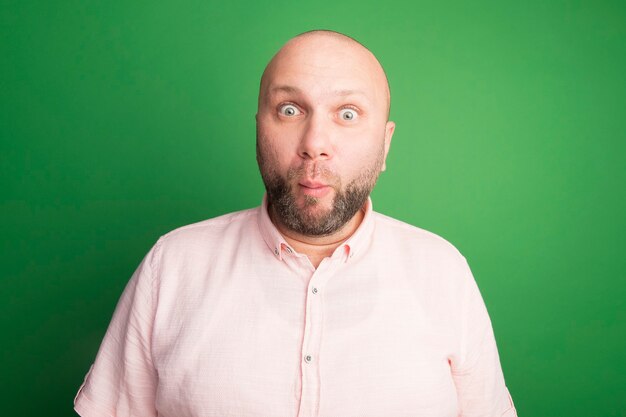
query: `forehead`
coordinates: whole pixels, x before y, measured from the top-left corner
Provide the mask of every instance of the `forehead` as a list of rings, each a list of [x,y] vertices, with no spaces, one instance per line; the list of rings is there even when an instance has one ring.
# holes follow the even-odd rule
[[[382,69],[371,53],[362,47],[325,39],[316,39],[303,42],[288,44],[275,56],[268,66],[262,80],[262,94],[269,96],[285,94],[304,94],[342,96],[359,95],[374,101],[378,101],[384,97],[386,81]]]

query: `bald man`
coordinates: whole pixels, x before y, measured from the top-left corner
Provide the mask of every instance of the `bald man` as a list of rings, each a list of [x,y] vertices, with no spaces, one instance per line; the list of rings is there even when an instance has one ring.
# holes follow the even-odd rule
[[[369,196],[385,164],[395,126],[389,119],[390,92],[385,74],[376,57],[357,41],[333,31],[311,31],[293,38],[273,57],[262,76],[257,111],[257,159],[266,191],[261,206],[182,227],[161,237],[139,265],[122,295],[94,363],[76,397],[75,409],[81,416],[244,417],[394,417],[513,416],[517,415],[504,381],[489,317],[466,261],[452,245],[436,235],[374,212]]]

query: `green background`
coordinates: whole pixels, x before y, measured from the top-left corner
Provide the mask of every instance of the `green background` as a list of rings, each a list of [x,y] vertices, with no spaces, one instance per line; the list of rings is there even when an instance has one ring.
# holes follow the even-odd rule
[[[392,119],[398,123],[387,165],[372,198],[376,210],[437,233],[454,243],[469,260],[492,317],[506,379],[520,416],[626,416],[626,305],[625,259],[626,5],[623,1],[506,1],[412,2],[314,1],[217,2],[204,0],[189,2],[107,1],[3,1],[0,11],[0,186],[1,268],[0,307],[1,345],[0,369],[2,416],[72,416],[72,399],[95,356],[118,297],[140,260],[159,236],[179,226],[260,204],[263,191],[255,161],[254,118],[259,77],[270,56],[291,36],[315,28],[335,29],[359,39],[379,57],[389,76],[392,90]]]

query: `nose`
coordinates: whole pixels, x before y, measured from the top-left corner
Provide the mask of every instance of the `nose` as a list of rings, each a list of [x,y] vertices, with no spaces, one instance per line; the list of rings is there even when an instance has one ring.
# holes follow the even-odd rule
[[[332,158],[331,131],[330,122],[319,115],[312,114],[306,121],[300,142],[298,153],[302,159],[321,160]]]

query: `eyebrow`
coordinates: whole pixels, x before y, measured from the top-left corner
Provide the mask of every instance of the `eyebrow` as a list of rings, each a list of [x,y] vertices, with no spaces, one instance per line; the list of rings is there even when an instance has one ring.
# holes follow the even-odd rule
[[[365,93],[360,90],[356,90],[345,89],[341,90],[338,90],[334,91],[335,95],[344,96],[356,95],[360,95],[366,97],[367,97]]]
[[[270,94],[274,94],[282,92],[287,93],[301,94],[302,92],[300,89],[294,86],[286,85],[277,85],[279,86],[272,87],[269,91]],[[342,96],[343,97],[353,95],[360,95],[366,98],[368,97],[363,91],[359,90],[345,89],[335,90],[333,93],[338,96]]]
[[[296,87],[291,86],[287,85],[280,85],[278,86],[272,87],[269,91],[269,93],[276,93],[280,92],[293,93],[299,93],[302,91]]]

